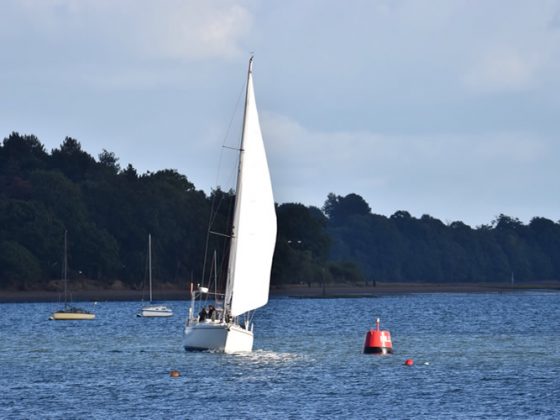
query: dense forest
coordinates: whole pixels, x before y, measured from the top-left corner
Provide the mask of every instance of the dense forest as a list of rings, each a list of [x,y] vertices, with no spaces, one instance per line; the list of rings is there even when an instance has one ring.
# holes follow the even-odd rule
[[[13,133],[4,139],[0,148],[0,288],[21,290],[58,287],[61,276],[64,231],[68,232],[69,278],[75,283],[83,286],[140,288],[145,278],[148,233],[153,237],[154,276],[160,284],[169,287],[185,287],[188,280],[200,280],[209,263],[205,253],[210,214],[215,226],[226,232],[234,197],[231,191],[214,190],[208,195],[194,186],[184,175],[169,169],[139,174],[131,164],[121,169],[118,157],[105,149],[95,158],[83,150],[78,140],[67,137],[58,148],[48,152],[36,136]],[[473,228],[461,222],[446,224],[428,215],[416,219],[405,211],[398,211],[390,217],[374,214],[363,198],[354,193],[345,197],[329,194],[322,209],[291,202],[277,205],[278,235],[272,274],[272,284],[339,282],[357,283],[392,282],[505,282],[513,278],[524,282],[560,279],[560,223],[536,216],[527,226],[514,217],[500,215],[490,224]],[[223,245],[211,240],[209,244],[223,253]]]

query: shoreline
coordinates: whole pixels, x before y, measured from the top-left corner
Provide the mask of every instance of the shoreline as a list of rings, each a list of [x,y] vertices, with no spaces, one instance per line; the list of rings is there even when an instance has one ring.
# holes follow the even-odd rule
[[[521,283],[513,285],[509,283],[383,283],[379,282],[374,286],[363,286],[331,285],[324,288],[319,286],[315,287],[309,287],[301,285],[291,285],[287,287],[275,287],[271,288],[271,296],[303,297],[316,298],[324,297],[328,298],[339,297],[371,297],[389,295],[425,293],[489,293],[513,292],[533,290],[537,290],[560,291],[560,281],[549,282],[527,283]]]
[[[384,283],[379,282],[374,286],[362,286],[338,284],[327,285],[323,288],[319,285],[295,285],[271,286],[270,297],[315,298],[346,298],[369,297],[417,293],[495,293],[529,291],[553,291],[560,292],[560,281],[551,282],[523,283],[512,285],[508,283]],[[94,301],[141,301],[147,293],[136,290],[123,290],[100,289],[96,290],[79,290],[71,292],[71,297],[73,302]],[[33,291],[0,291],[0,303],[62,302],[63,298],[62,293],[49,291],[31,290]],[[166,289],[164,290],[155,290],[154,294],[158,301],[172,300],[185,301],[190,299],[188,290],[182,289]]]

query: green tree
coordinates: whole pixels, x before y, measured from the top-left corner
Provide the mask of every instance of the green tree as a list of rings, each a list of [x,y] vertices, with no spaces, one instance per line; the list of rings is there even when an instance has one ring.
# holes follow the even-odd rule
[[[101,152],[98,157],[100,165],[106,168],[114,174],[117,174],[120,170],[120,166],[118,162],[119,160],[112,151],[110,152],[105,149]]]
[[[320,210],[314,207],[309,208],[301,204],[288,203],[280,205],[276,208],[278,227],[275,255],[272,270],[272,280],[273,284],[286,283],[300,283],[323,282],[325,275],[325,268],[330,246],[330,242],[326,228],[327,220]]]
[[[360,196],[354,193],[346,195],[345,197],[338,196],[332,193],[330,193],[323,207],[323,211],[327,216],[332,224],[336,225],[343,224],[349,217],[359,215],[367,215],[371,213],[371,209],[365,200]]]
[[[75,182],[82,181],[87,178],[89,173],[97,168],[97,164],[94,158],[86,152],[82,150],[81,145],[79,141],[70,137],[66,137],[60,148],[53,150],[51,154],[51,160],[53,167],[61,171],[66,177]]]
[[[41,272],[40,265],[36,258],[28,249],[13,241],[0,241],[0,287],[5,289],[8,288],[15,288],[19,290],[27,290],[35,284],[41,279]]]
[[[17,175],[22,176],[30,170],[44,167],[48,159],[48,155],[37,137],[33,135],[21,135],[18,133],[14,132],[3,140],[2,148],[0,146],[0,173],[5,171],[6,175]]]

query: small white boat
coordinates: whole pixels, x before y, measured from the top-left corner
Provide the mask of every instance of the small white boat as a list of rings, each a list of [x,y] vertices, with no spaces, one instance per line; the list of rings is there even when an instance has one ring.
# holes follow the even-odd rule
[[[141,309],[139,316],[144,317],[169,317],[173,315],[173,310],[163,305],[154,305],[152,306],[146,306]]]
[[[63,268],[64,294],[64,300],[65,300],[63,309],[55,312],[49,317],[49,320],[91,320],[95,319],[95,314],[83,309],[71,306],[68,303],[67,270],[68,272],[67,253],[67,232],[65,229],[64,238],[64,245]]]
[[[143,307],[137,315],[139,317],[169,317],[173,316],[173,310],[163,305],[153,305],[152,302],[153,297],[152,294],[152,270],[151,247],[151,233],[148,236],[148,260],[149,282],[149,293],[150,305]]]
[[[225,286],[225,293],[211,293],[207,287],[200,287],[195,291],[191,290],[191,305],[185,327],[183,343],[185,350],[212,350],[230,353],[252,351],[254,337],[252,319],[254,310],[268,303],[270,275],[276,239],[276,215],[269,170],[256,107],[252,77],[252,56],[248,69],[243,126],[239,155],[237,183],[231,235],[219,235],[229,238],[229,253]],[[195,310],[203,306],[208,297],[213,298],[217,306],[208,313],[204,305],[199,313]]]

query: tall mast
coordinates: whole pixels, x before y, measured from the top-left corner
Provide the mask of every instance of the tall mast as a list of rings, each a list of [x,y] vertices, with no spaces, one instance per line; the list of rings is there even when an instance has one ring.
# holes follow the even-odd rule
[[[150,294],[149,298],[151,304],[152,301],[152,269],[151,250],[151,234],[149,234],[148,239],[148,251],[149,279],[149,288]]]
[[[64,290],[64,299],[65,307],[67,304],[67,230],[65,230],[64,235],[64,247],[63,266],[63,270]]]
[[[236,234],[238,227],[239,218],[240,196],[242,192],[241,175],[243,168],[243,157],[244,147],[245,129],[247,114],[247,109],[249,89],[252,70],[253,56],[251,56],[249,60],[244,107],[242,130],[239,152],[238,170],[237,174],[235,198],[235,203],[231,236],[229,256],[225,294],[224,307],[226,313],[230,311],[232,298],[233,276],[233,268],[235,260],[236,247],[234,246],[234,242],[237,242]]]

